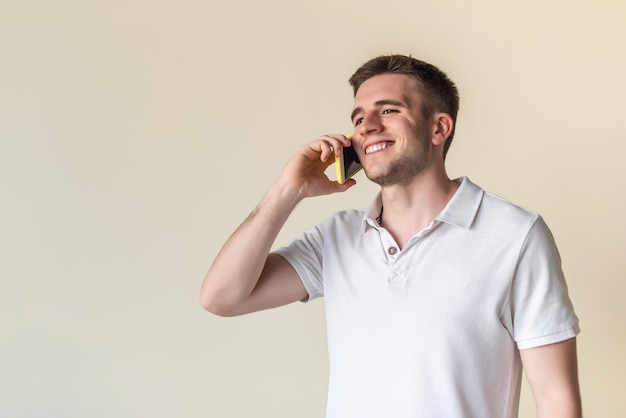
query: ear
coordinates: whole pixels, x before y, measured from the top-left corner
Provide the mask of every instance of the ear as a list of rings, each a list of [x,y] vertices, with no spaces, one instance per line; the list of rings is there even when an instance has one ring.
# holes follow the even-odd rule
[[[452,133],[454,126],[454,122],[452,118],[449,114],[445,113],[436,113],[433,117],[433,125],[432,144],[435,146],[443,145]]]

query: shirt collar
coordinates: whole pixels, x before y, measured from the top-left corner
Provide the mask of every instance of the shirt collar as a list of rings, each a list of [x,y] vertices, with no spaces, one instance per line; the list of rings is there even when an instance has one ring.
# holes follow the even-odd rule
[[[439,215],[435,218],[434,222],[443,222],[465,228],[470,228],[475,218],[483,196],[484,192],[481,188],[473,183],[466,177],[462,177],[454,180],[459,186],[453,197]],[[382,199],[380,191],[374,200],[366,210],[363,217],[363,230],[364,232],[371,228],[379,229],[376,219],[380,214],[382,206]]]
[[[382,207],[382,197],[380,192],[379,192],[374,200],[366,210],[363,217],[363,232],[365,232],[370,228],[378,229],[379,227],[378,223],[375,219],[380,215]]]
[[[459,188],[443,210],[436,218],[436,220],[465,228],[470,228],[475,218],[482,200],[484,192],[481,188],[473,183],[466,177],[462,177],[454,180],[454,181],[459,184]]]

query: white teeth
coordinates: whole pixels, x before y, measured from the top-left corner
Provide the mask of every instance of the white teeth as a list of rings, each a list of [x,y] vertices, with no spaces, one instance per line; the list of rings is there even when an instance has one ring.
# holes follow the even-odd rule
[[[388,143],[378,143],[380,144],[375,144],[367,147],[365,151],[366,155],[367,154],[385,149],[388,147],[387,144]]]

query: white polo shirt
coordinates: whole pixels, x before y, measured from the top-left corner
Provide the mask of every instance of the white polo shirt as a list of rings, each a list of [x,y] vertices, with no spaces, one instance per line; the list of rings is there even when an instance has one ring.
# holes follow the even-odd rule
[[[311,298],[325,296],[330,368],[327,418],[436,417],[490,418],[517,417],[522,369],[518,350],[558,342],[574,337],[579,332],[578,321],[569,298],[554,240],[541,217],[489,193],[463,178],[454,197],[430,225],[414,236],[401,252],[391,235],[374,221],[381,208],[380,195],[367,211],[351,210],[339,212],[277,252],[291,263],[300,276]]]

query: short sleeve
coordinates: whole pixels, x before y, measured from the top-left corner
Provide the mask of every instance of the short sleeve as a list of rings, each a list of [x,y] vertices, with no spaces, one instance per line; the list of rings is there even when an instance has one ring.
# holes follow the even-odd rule
[[[321,230],[321,226],[318,226],[304,233],[302,237],[293,241],[288,245],[278,249],[274,252],[286,259],[294,268],[300,277],[308,293],[309,297],[305,301],[314,299],[323,296],[324,292],[323,281],[323,261],[324,235]]]
[[[574,337],[580,332],[578,320],[569,297],[567,287],[561,265],[561,260],[552,235],[547,226],[541,217],[537,217],[528,234],[521,250],[512,285],[511,294],[511,314],[513,325],[513,337],[519,349],[525,349],[555,343]]]

